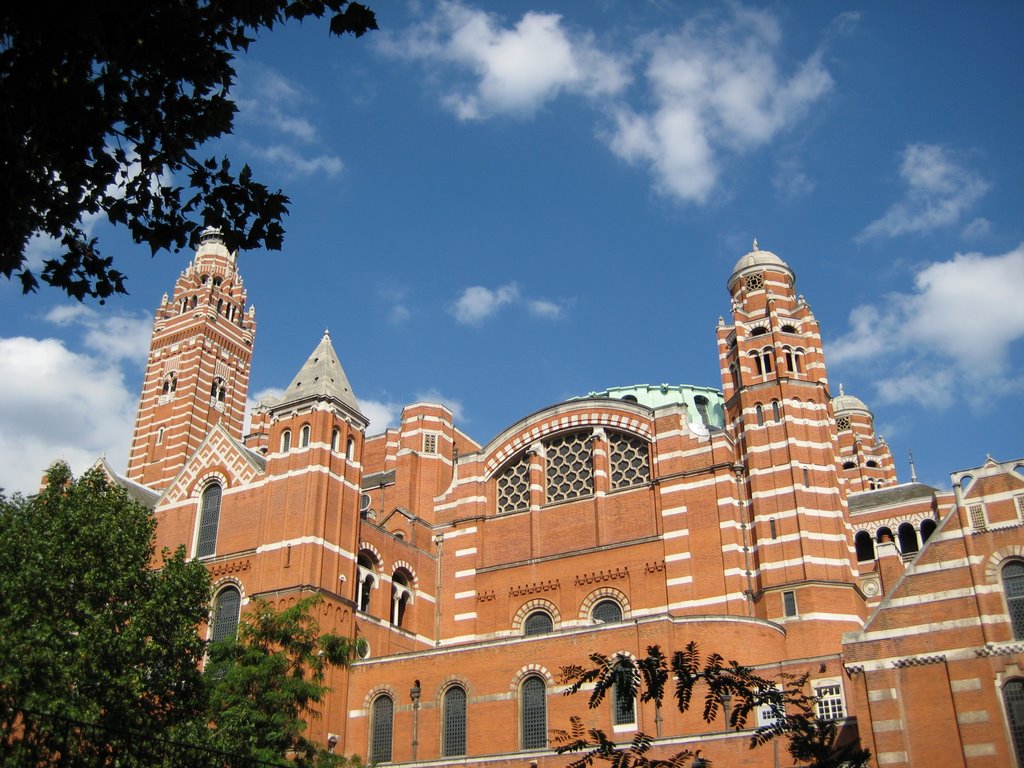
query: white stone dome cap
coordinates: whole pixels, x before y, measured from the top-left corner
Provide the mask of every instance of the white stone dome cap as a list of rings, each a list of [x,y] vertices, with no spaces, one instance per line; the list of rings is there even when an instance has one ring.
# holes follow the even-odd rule
[[[834,412],[838,414],[842,412],[859,411],[865,412],[871,414],[870,410],[863,401],[854,396],[845,394],[842,384],[840,384],[839,395],[832,399],[832,404]]]
[[[757,240],[754,239],[751,251],[739,259],[736,264],[729,280],[730,285],[738,278],[763,269],[769,267],[786,272],[795,282],[795,272],[778,256],[770,251],[759,249]]]

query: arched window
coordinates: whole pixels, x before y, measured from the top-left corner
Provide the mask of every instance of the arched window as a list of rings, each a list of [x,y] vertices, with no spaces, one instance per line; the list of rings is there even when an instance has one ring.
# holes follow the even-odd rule
[[[878,468],[878,465],[879,466],[877,461],[872,459],[865,462],[865,466],[872,468]]]
[[[795,326],[787,324],[782,325],[780,330],[786,333],[790,333],[794,334],[798,332]]]
[[[392,754],[393,712],[394,707],[392,698],[387,695],[381,695],[374,700],[371,706],[370,728],[371,732],[369,758],[371,764],[392,762]]]
[[[740,385],[739,375],[738,368],[734,362],[729,368],[734,389],[738,389]]]
[[[219,592],[215,599],[214,606],[210,639],[213,642],[233,637],[236,633],[239,620],[241,602],[240,591],[235,586],[228,586]]]
[[[392,599],[391,622],[394,626],[399,627],[403,626],[405,615],[407,605],[411,602],[412,594],[410,587],[411,583],[410,577],[404,570],[400,569],[393,574],[392,581]]]
[[[933,519],[927,518],[922,521],[920,527],[920,534],[922,543],[927,541],[934,532],[936,528],[936,523]]]
[[[215,377],[211,387],[211,400],[218,402],[224,402],[226,397],[226,385],[224,379],[220,377]]]
[[[360,552],[357,559],[356,602],[359,610],[365,613],[368,609],[373,587],[376,581],[374,562],[367,552]]]
[[[1003,696],[1006,708],[1006,713],[1011,739],[1016,756],[1018,766],[1024,766],[1024,679],[1015,678],[1006,682],[1003,686]]]
[[[749,353],[749,356],[754,360],[755,371],[758,376],[762,376],[765,372],[763,368],[762,358],[759,352],[754,351]]]
[[[904,555],[915,553],[919,550],[917,539],[917,533],[912,524],[908,522],[901,523],[897,530],[897,534],[900,552]]]
[[[763,409],[762,405],[759,403],[755,405],[756,422],[758,426],[762,426],[764,423],[764,416]]]
[[[842,466],[844,470],[853,469],[857,468],[856,462],[852,461],[845,461]]]
[[[592,609],[592,618],[595,623],[609,623],[621,621],[623,619],[621,606],[614,600],[610,599],[606,599],[598,602]]]
[[[773,373],[772,355],[772,351],[769,347],[761,351],[760,357],[762,364],[763,371],[765,375]]]
[[[1003,567],[1002,572],[1003,588],[1011,621],[1014,639],[1024,639],[1024,562],[1013,560]]]
[[[773,421],[777,422],[781,421],[781,410],[779,402],[777,400],[773,400],[772,403]]]
[[[442,757],[448,757],[466,755],[466,690],[460,686],[451,686],[445,692],[443,698],[443,734]]]
[[[340,430],[336,428],[332,429],[331,446],[331,451],[336,453],[339,449],[340,445]]]
[[[879,543],[892,542],[894,539],[891,529],[886,526],[881,526],[876,532],[876,541]]]
[[[521,717],[522,749],[543,749],[547,747],[546,709],[546,688],[544,680],[538,676],[532,675],[524,679],[520,690],[521,704]]]
[[[764,327],[759,326],[751,329],[751,336],[754,337],[768,334],[768,329]]]
[[[355,441],[353,437],[348,437],[346,444],[346,459],[350,460],[350,461],[354,459]]]
[[[553,629],[553,621],[551,616],[545,611],[535,611],[528,616],[523,625],[524,635],[529,636],[550,633]]]
[[[306,424],[302,426],[300,433],[300,447],[304,448],[309,446],[310,442],[311,434],[311,428],[309,424]]]
[[[868,562],[875,560],[874,543],[870,534],[866,531],[858,531],[855,535],[855,548],[858,562]]]
[[[614,686],[613,707],[613,725],[617,726],[634,724],[636,722],[635,699],[631,682],[633,672],[629,664],[622,661],[615,667],[616,681]]]
[[[290,430],[285,429],[281,435],[280,447],[281,452],[288,452],[291,448],[291,434]]]
[[[198,537],[196,551],[196,557],[206,557],[215,554],[221,507],[222,490],[219,483],[214,482],[208,485],[201,495],[201,508]]]

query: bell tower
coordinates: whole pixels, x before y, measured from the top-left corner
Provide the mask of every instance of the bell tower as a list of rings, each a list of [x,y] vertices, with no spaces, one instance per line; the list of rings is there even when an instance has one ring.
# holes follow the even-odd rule
[[[728,430],[733,435],[747,520],[753,532],[754,600],[758,616],[790,624],[786,631],[795,642],[805,632],[836,635],[859,624],[865,608],[856,593],[844,484],[839,479],[839,453],[819,326],[805,298],[795,293],[795,273],[778,255],[759,249],[755,240],[753,250],[738,260],[728,283],[732,307],[731,325],[721,320],[717,331]]]
[[[170,298],[165,293],[157,310],[127,469],[127,478],[159,491],[169,484],[212,427],[219,422],[241,440],[256,323],[254,307],[245,308],[246,292],[237,269],[237,253],[229,253],[219,230],[209,228],[203,231],[194,261],[180,274]]]

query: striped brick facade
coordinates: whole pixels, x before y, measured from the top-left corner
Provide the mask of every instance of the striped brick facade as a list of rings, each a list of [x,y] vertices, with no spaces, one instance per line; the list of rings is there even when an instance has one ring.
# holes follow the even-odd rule
[[[786,262],[756,248],[740,260],[727,283],[732,309],[716,330],[723,389],[665,385],[616,388],[555,404],[518,421],[483,444],[463,433],[446,407],[426,402],[406,406],[396,426],[372,437],[327,333],[280,399],[259,404],[244,440],[234,398],[211,410],[210,381],[223,361],[231,362],[230,394],[244,397],[253,327],[233,259],[212,236],[159,309],[128,476],[147,487],[159,521],[157,548],[183,543],[208,564],[220,594],[286,605],[309,593],[321,594],[320,627],[366,640],[368,656],[330,674],[331,695],[309,734],[340,751],[382,763],[560,766],[547,734],[577,714],[626,742],[638,730],[657,735],[655,750],[698,749],[721,765],[778,766],[772,747],[749,751],[749,732],[733,733],[667,706],[658,717],[650,703],[587,711],[583,697],[564,698],[558,671],[595,651],[641,655],[649,644],[675,650],[692,641],[772,675],[809,673],[824,716],[842,718],[844,731],[872,748],[878,764],[994,766],[1011,764],[1014,756],[1003,693],[1022,662],[1003,587],[1007,563],[1024,562],[1024,461],[954,474],[954,492],[897,481],[894,463],[865,403],[830,387],[817,323]],[[176,397],[195,400],[191,410],[160,402],[168,359],[180,367]],[[215,287],[201,278],[216,273],[224,279]],[[229,295],[236,314],[222,315]]]

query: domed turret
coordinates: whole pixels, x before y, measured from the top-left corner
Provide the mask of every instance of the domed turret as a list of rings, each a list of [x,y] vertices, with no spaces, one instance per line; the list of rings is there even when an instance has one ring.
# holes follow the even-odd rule
[[[788,264],[775,254],[770,251],[760,250],[756,238],[752,246],[752,250],[738,260],[728,281],[730,290],[737,280],[751,274],[760,272],[767,268],[783,272],[789,275],[792,282],[795,282],[795,274]]]
[[[832,399],[833,410],[836,415],[857,411],[871,414],[870,410],[863,401],[854,396],[845,394],[842,384],[840,384],[839,395]]]

